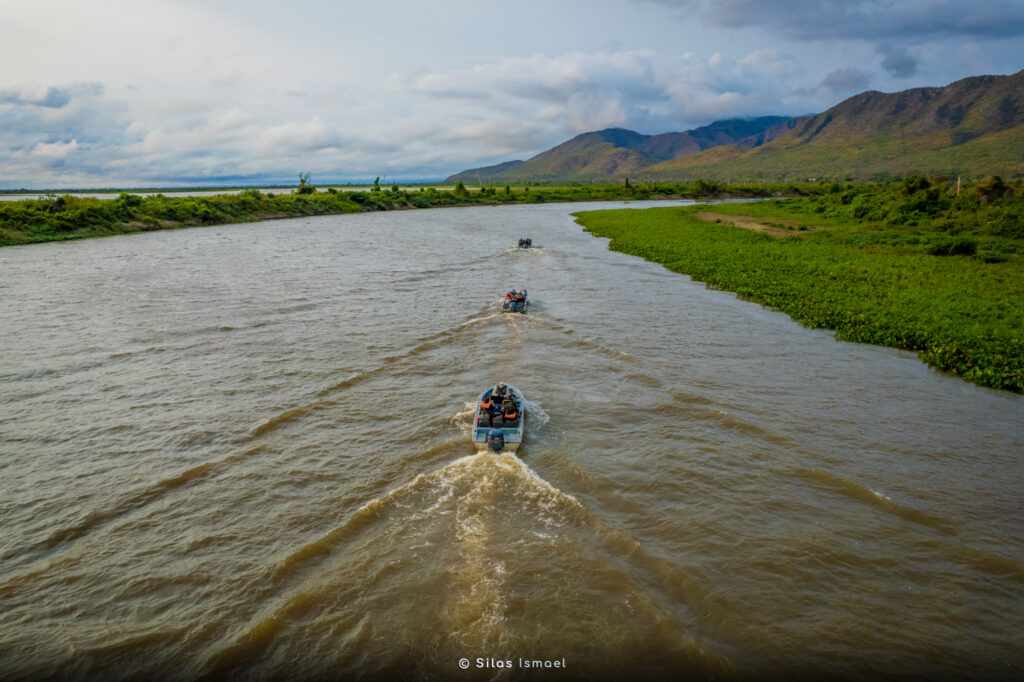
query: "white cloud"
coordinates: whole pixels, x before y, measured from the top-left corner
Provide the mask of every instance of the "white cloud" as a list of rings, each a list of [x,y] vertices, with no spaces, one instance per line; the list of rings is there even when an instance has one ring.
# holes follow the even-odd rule
[[[49,159],[63,158],[75,151],[80,147],[78,141],[73,139],[69,142],[37,143],[30,153],[34,156]]]
[[[259,139],[259,147],[265,151],[281,150],[312,151],[336,148],[341,145],[341,136],[324,123],[318,115],[305,122],[293,122],[273,127],[263,131]]]
[[[565,131],[577,132],[610,126],[627,125],[647,131],[664,132],[666,125],[682,126],[707,124],[709,117],[778,113],[779,98],[772,93],[793,90],[800,71],[793,60],[773,49],[761,49],[736,60],[716,54],[703,61],[693,56],[665,57],[646,51],[606,54],[574,54],[507,59],[449,72],[415,73],[408,78],[409,92],[437,101],[460,98],[463,110],[480,106],[520,112],[519,116],[536,122],[559,123]],[[472,93],[488,92],[486,104]]]

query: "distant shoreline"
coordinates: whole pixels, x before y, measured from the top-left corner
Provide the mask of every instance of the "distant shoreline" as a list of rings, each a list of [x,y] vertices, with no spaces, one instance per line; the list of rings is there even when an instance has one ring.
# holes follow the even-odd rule
[[[121,188],[72,188],[0,189],[0,201],[13,201],[25,199],[43,199],[56,196],[69,196],[103,198],[116,198],[123,193],[145,196],[154,196],[158,194],[185,196],[214,196],[220,194],[239,194],[246,191],[255,190],[265,193],[289,193],[296,189],[296,185],[261,185],[259,186],[206,186],[184,187],[143,187]],[[347,192],[364,191],[372,191],[373,183],[344,185],[340,184],[321,185],[317,188],[324,192],[330,189]],[[435,182],[437,183],[422,182],[401,185],[405,191],[422,191],[432,187],[438,190],[454,188],[453,183]],[[468,189],[479,189],[477,186]]]
[[[818,186],[737,184],[731,185],[699,182],[693,183],[661,184],[638,187],[609,185],[572,187],[516,187],[470,189],[459,183],[452,189],[388,189],[372,188],[368,191],[311,190],[277,193],[248,188],[237,193],[194,196],[143,195],[125,192],[114,198],[81,197],[69,194],[16,201],[0,201],[0,247],[81,239],[160,230],[241,223],[312,216],[391,210],[511,204],[583,202],[587,201],[755,198],[822,192]]]

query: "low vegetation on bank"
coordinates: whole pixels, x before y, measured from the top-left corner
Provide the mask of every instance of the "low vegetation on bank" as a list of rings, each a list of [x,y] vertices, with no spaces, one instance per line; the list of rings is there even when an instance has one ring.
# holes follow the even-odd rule
[[[695,215],[707,207],[657,208],[644,211],[600,211],[575,214],[588,232],[611,239],[611,249],[641,256],[714,287],[729,290],[786,313],[810,327],[833,329],[841,339],[913,350],[930,365],[985,386],[1024,392],[1024,185],[993,178],[966,187],[945,178],[914,177],[902,181],[873,185],[829,185],[823,193],[790,199],[716,206],[713,220],[702,220]],[[772,230],[759,231],[731,226],[728,215],[744,216],[743,223],[755,220]]]
[[[236,194],[196,197],[165,195],[145,196],[123,192],[117,199],[86,198],[69,195],[52,195],[42,199],[0,202],[0,246],[81,238],[204,225],[210,225],[302,216],[461,205],[612,200],[636,200],[654,198],[711,196],[769,197],[775,195],[808,194],[825,191],[826,186],[815,184],[733,184],[698,181],[686,183],[657,183],[592,184],[485,187],[471,190],[459,181],[452,189],[403,190],[396,185],[387,190],[378,185],[368,191],[316,190],[305,175],[294,192],[275,193],[249,189]]]

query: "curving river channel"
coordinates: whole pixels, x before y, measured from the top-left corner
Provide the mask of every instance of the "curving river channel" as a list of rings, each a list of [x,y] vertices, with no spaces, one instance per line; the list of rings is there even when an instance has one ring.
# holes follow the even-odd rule
[[[1010,679],[1024,674],[1024,397],[977,387],[930,370],[909,353],[836,341],[829,332],[805,329],[787,317],[620,253],[582,231],[569,213],[622,204],[563,204],[373,213],[164,232],[0,249],[0,677],[7,679],[199,680],[242,679],[740,679],[809,677],[855,679]],[[468,438],[474,398],[499,379],[519,387],[528,399],[527,432],[519,455],[476,454]],[[508,287],[527,287],[532,305],[526,315],[501,315],[500,298]],[[531,237],[540,249],[516,250],[519,237]]]

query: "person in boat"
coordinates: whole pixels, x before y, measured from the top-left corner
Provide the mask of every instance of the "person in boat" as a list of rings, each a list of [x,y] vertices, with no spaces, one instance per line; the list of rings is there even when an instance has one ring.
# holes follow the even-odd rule
[[[517,292],[513,291],[513,297],[516,302],[522,304],[525,300],[525,292]]]
[[[479,403],[480,411],[480,415],[478,423],[481,425],[493,426],[493,417],[497,407],[489,394]]]
[[[504,400],[502,407],[502,414],[505,426],[515,428],[518,424],[518,407],[515,400],[509,397]]]
[[[512,290],[506,293],[506,300],[509,301],[514,300],[517,294],[516,290]]]
[[[508,388],[504,382],[499,382],[492,391],[491,398],[498,403],[503,402],[508,395]]]

